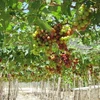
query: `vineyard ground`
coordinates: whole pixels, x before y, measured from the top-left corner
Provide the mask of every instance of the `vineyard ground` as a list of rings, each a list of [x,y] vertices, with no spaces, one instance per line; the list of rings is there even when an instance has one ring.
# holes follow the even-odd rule
[[[100,86],[93,86],[89,87],[85,87],[75,88],[71,90],[66,92],[66,91],[64,92],[60,92],[60,94],[57,99],[57,91],[48,90],[44,90],[40,88],[27,88],[29,87],[25,88],[19,88],[19,90],[18,95],[16,100],[28,100],[26,99],[31,100],[100,100]]]

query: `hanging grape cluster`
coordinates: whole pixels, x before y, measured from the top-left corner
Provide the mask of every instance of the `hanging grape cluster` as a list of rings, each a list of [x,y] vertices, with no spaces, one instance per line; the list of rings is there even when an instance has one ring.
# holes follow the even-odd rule
[[[91,16],[92,12],[91,8],[87,7],[86,5],[82,4],[77,11],[74,19],[73,26],[73,30],[77,30],[76,29],[79,31],[83,31],[86,30],[86,29],[90,23],[91,20]]]
[[[58,24],[54,26],[53,27],[51,31],[52,32],[46,32],[48,31],[44,30],[37,29],[33,35],[36,39],[39,44],[42,45],[42,44],[46,44],[47,45],[48,44],[49,45],[56,41],[60,41],[58,40],[60,39],[62,35],[59,34],[62,27],[62,25],[60,24]],[[40,42],[41,43],[39,43],[39,42]]]
[[[61,56],[61,58],[67,68],[70,68],[71,64],[70,55],[65,53],[62,53]]]
[[[61,74],[62,70],[62,66],[65,66],[67,68],[72,68],[70,67],[74,65],[75,66],[76,66],[76,62],[75,64],[71,58],[71,55],[69,50],[68,49],[65,41],[69,38],[69,36],[73,34],[73,30],[71,29],[69,25],[64,25],[57,23],[59,24],[54,25],[52,28],[51,32],[46,32],[48,31],[44,30],[37,29],[33,35],[34,35],[34,37],[39,45],[42,46],[44,45],[52,47],[49,45],[53,45],[53,43],[56,43],[58,47],[59,50],[62,51],[61,53],[57,54],[51,50],[49,55],[48,58],[50,60],[54,62],[55,64],[56,62],[56,66],[54,67],[50,66],[46,66],[46,70],[51,72],[52,73],[56,73]]]
[[[55,42],[56,43],[57,43],[60,49],[64,49],[67,50],[65,42],[64,44],[63,42],[69,38],[69,36],[73,34],[73,30],[71,29],[69,25],[63,25],[59,23],[55,25],[52,27],[52,28],[51,32],[47,32],[46,30],[42,30],[38,28],[34,33],[33,36],[36,40],[38,43],[38,44],[42,46],[43,45],[50,45]]]
[[[55,68],[50,66],[46,66],[46,70],[52,73],[54,73],[61,74],[62,68],[61,66],[57,65]]]

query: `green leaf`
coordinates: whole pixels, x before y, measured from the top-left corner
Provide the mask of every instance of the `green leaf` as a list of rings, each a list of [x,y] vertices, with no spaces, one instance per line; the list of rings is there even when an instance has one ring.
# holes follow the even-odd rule
[[[56,13],[57,9],[57,6],[49,6],[49,10],[51,11],[55,11]]]
[[[18,0],[7,0],[7,2],[8,6],[12,6],[13,4],[14,3]]]
[[[36,15],[32,15],[27,17],[29,25],[33,24],[33,22],[35,19]]]
[[[10,19],[10,17],[9,12],[2,11],[1,15],[0,16],[1,20],[2,18],[1,23],[2,25],[4,30],[5,30],[9,23]]]
[[[23,8],[22,7],[22,2],[18,2],[17,7],[19,9]]]
[[[36,10],[40,10],[39,9],[41,5],[41,0],[36,0],[32,2],[30,2],[30,4],[29,9],[34,11],[33,12]]]
[[[6,29],[6,31],[12,31],[12,30],[14,26],[14,24],[13,23],[9,23]]]
[[[2,47],[4,40],[4,35],[1,31],[0,33],[0,49]]]
[[[4,10],[5,6],[5,4],[3,0],[0,0],[0,8]]]
[[[42,20],[38,18],[35,20],[35,23],[43,29],[48,30],[46,31],[51,32],[52,28],[47,22]]]
[[[61,5],[61,9],[63,14],[71,16],[71,11],[70,7],[71,5],[71,1],[65,0],[64,0],[62,4]]]

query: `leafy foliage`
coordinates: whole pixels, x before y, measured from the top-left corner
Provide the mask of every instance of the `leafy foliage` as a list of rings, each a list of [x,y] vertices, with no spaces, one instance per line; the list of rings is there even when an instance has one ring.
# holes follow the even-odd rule
[[[92,76],[97,79],[99,78],[95,76],[99,73],[100,65],[100,51],[99,53],[100,45],[100,17],[99,19],[100,11],[100,4],[99,0],[9,0],[1,0],[0,3],[0,72],[2,75],[2,79],[3,79],[7,80],[10,76],[10,78],[17,78],[21,81],[34,81],[45,80],[51,77],[56,76],[58,77],[60,74],[65,80],[68,74],[71,82],[71,80],[74,75],[74,74],[87,77],[88,70],[90,70]]]

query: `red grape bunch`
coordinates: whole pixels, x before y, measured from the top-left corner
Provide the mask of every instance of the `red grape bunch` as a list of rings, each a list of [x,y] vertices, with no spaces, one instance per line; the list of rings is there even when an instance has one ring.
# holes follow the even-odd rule
[[[61,59],[63,63],[64,63],[67,68],[70,68],[71,66],[70,54],[62,53],[61,55]]]

